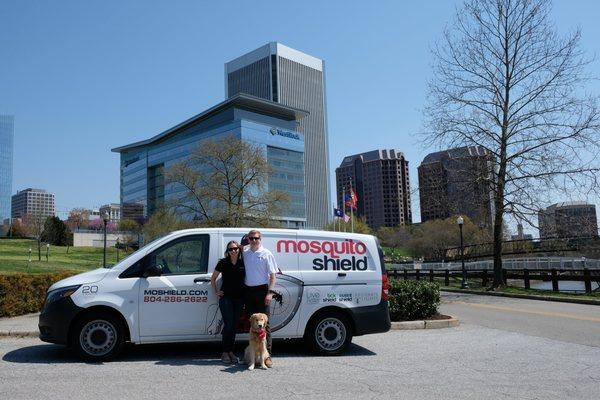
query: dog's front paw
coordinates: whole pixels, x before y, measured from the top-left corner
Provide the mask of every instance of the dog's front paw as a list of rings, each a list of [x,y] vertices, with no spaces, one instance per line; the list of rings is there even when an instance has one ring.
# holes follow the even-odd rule
[[[264,364],[263,363],[260,367],[261,369],[266,370],[267,368],[268,367]]]
[[[252,364],[248,366],[248,370],[253,370],[255,368],[254,365],[255,364]]]

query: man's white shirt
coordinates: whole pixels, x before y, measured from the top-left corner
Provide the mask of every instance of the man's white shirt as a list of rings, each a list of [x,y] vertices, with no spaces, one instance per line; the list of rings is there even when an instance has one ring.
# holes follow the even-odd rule
[[[262,246],[253,252],[249,246],[243,253],[243,256],[245,268],[245,284],[248,286],[255,286],[264,285],[269,283],[269,277],[271,273],[278,273],[279,270],[273,254],[267,249]]]

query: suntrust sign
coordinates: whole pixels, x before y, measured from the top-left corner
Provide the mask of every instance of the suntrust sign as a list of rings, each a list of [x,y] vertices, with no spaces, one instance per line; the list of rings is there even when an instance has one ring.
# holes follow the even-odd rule
[[[270,132],[273,136],[277,135],[297,140],[300,140],[300,135],[289,131],[285,131],[278,128],[272,128],[271,127]]]
[[[290,240],[279,240],[276,245],[276,253],[296,253],[305,254],[309,253],[316,254],[323,253],[324,257],[313,259],[313,270],[342,270],[346,271],[355,270],[368,270],[367,256],[357,257],[364,255],[367,251],[366,245],[361,242],[355,242],[349,238],[341,242],[312,240],[314,241],[300,240],[301,241]]]

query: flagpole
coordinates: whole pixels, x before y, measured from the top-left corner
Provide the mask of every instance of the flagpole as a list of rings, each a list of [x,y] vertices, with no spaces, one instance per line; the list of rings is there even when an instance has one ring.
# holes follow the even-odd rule
[[[351,206],[350,208],[351,212],[351,228],[353,234],[354,232],[354,226],[353,211],[354,207]],[[350,195],[353,200],[353,192],[352,183],[352,179],[350,179]]]
[[[343,201],[343,214],[346,215],[346,207],[345,196],[346,190],[344,186]],[[344,232],[346,232],[347,224],[345,220],[344,221]]]
[[[335,215],[336,211],[335,203],[332,203],[333,207],[334,217],[334,222],[333,220],[334,224],[333,226],[334,228],[334,232],[337,232],[336,226],[337,216]]]

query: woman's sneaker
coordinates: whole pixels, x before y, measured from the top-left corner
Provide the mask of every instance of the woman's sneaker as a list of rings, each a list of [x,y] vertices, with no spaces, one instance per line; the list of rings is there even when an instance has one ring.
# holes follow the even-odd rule
[[[229,352],[229,358],[230,356],[231,363],[236,364],[240,363],[239,362],[238,358],[237,357],[233,352]]]
[[[226,364],[231,364],[232,362],[232,361],[229,354],[227,353],[223,353],[221,359],[222,362]]]

